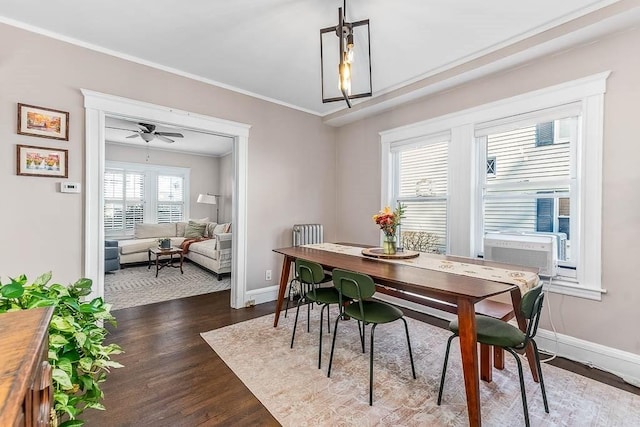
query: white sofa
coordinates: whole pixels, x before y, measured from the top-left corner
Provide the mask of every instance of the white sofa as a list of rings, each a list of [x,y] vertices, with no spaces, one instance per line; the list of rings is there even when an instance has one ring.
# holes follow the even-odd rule
[[[176,223],[150,224],[144,223],[135,225],[134,238],[118,240],[121,266],[126,264],[148,262],[148,249],[159,246],[158,239],[167,237],[171,238],[171,246],[179,248],[185,240],[185,232],[188,222],[180,222]],[[224,232],[230,229],[230,224],[219,224],[206,222],[204,240],[191,243],[184,257],[215,273],[220,281],[222,274],[231,272],[231,232]]]

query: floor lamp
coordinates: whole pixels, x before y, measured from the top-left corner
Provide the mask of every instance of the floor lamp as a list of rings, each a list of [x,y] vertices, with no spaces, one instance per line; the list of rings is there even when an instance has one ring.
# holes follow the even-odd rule
[[[201,203],[213,205],[216,205],[216,223],[218,223],[218,215],[219,207],[217,203],[217,197],[219,197],[219,195],[213,195],[206,193],[208,194],[199,194],[198,198],[197,199],[197,203]]]

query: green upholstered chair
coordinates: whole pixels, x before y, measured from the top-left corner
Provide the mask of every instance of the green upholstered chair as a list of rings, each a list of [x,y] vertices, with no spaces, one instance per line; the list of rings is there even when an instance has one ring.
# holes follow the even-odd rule
[[[375,292],[375,285],[371,277],[364,274],[338,269],[332,271],[334,286],[339,291],[340,299],[340,306],[348,298],[353,300],[350,304],[346,305],[335,322],[328,372],[327,376],[330,377],[339,319],[353,318],[358,321],[361,344],[363,353],[365,352],[365,326],[371,323],[370,358],[369,376],[370,381],[369,390],[369,404],[372,405],[373,399],[373,369],[374,347],[374,334],[376,325],[395,321],[399,319],[403,321],[405,329],[413,378],[416,379],[415,371],[408,328],[407,323],[403,316],[403,312],[393,305],[370,299]],[[362,328],[359,327],[362,322]]]
[[[295,263],[296,273],[296,277],[301,286],[301,297],[298,299],[294,324],[291,341],[291,348],[293,348],[300,306],[306,303],[307,307],[307,332],[310,332],[310,308],[314,303],[322,306],[320,315],[318,368],[321,368],[323,317],[325,307],[327,312],[327,319],[328,331],[330,332],[329,308],[331,304],[340,304],[340,297],[337,289],[333,287],[320,287],[320,284],[326,282],[324,270],[320,264],[302,259],[296,259]]]
[[[294,276],[289,283],[288,291],[286,300],[285,311],[285,319],[288,313],[289,302],[291,299],[292,290],[295,296],[297,294],[298,298],[302,298],[304,294],[305,288],[305,284],[300,282],[299,274],[296,266]],[[324,271],[324,276],[318,283],[322,284],[327,283],[332,281],[332,276]],[[299,288],[298,292],[294,291],[295,286]]]
[[[530,342],[533,347],[543,400],[546,414],[549,412],[538,348],[534,338],[537,332],[544,296],[542,292],[542,283],[526,293],[522,298],[520,309],[528,324],[525,332],[514,326],[504,321],[483,315],[476,315],[477,341],[482,344],[503,348],[513,355],[517,364],[526,427],[530,425],[528,411],[522,365],[520,358],[516,352],[524,350]],[[451,343],[453,339],[459,335],[458,321],[454,320],[450,323],[449,327],[453,334],[448,340],[446,350],[437,403],[441,404],[446,371]]]

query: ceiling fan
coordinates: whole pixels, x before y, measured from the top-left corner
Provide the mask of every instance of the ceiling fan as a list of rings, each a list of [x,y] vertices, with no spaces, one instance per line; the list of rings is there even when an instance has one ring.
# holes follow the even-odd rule
[[[156,125],[152,124],[142,123],[137,123],[139,130],[126,129],[118,128],[113,127],[112,129],[117,129],[130,131],[135,133],[125,138],[132,138],[141,137],[144,141],[149,142],[156,138],[165,142],[173,144],[174,140],[167,137],[181,138],[185,137],[181,133],[169,132],[160,132],[156,131]]]

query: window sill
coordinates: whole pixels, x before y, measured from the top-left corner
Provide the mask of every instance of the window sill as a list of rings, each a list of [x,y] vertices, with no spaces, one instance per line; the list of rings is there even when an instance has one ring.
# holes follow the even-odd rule
[[[563,278],[557,278],[548,283],[546,281],[544,286],[549,292],[597,301],[601,301],[602,294],[606,293],[606,289],[596,288],[590,288],[583,286],[576,282]]]

